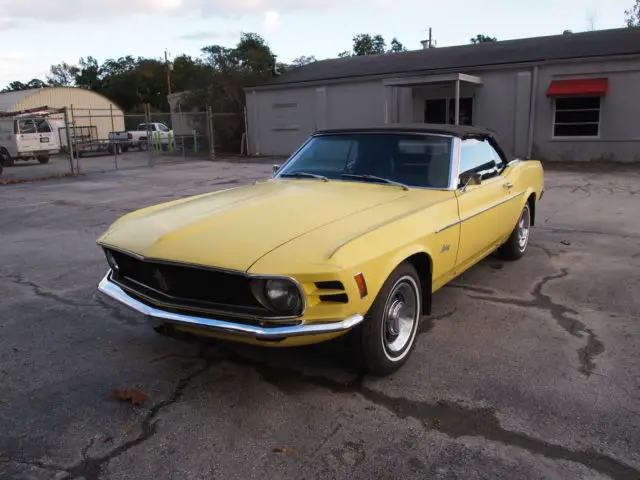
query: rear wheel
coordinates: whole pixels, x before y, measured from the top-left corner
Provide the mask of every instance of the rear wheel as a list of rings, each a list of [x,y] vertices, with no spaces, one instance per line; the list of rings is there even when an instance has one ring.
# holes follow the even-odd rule
[[[400,368],[408,359],[414,347],[419,321],[421,316],[422,298],[420,283],[420,279],[414,267],[410,263],[406,262],[398,266],[387,279],[375,300],[363,323],[361,332],[362,356],[364,367],[372,374],[382,376],[392,373]]]
[[[38,156],[37,159],[38,160],[40,164],[45,164],[49,163],[50,159],[49,155],[44,155],[42,156]]]
[[[517,223],[509,238],[497,251],[497,256],[505,260],[516,260],[522,257],[526,252],[529,240],[531,225],[531,212],[529,202],[527,201],[524,206]]]

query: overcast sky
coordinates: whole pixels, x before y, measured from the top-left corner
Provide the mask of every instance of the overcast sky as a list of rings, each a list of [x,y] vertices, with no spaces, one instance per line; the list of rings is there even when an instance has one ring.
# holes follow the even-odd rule
[[[92,55],[100,61],[127,55],[161,58],[167,48],[172,56],[184,53],[197,55],[201,46],[216,43],[229,46],[235,44],[241,31],[260,33],[268,42],[281,61],[289,61],[301,55],[316,55],[317,59],[333,57],[351,47],[353,36],[358,33],[382,34],[389,42],[394,35],[410,49],[417,49],[430,26],[439,47],[469,43],[469,39],[479,33],[490,35],[502,40],[560,33],[565,29],[576,31],[624,27],[624,12],[635,0],[542,0],[526,2],[510,0],[210,0],[69,0],[47,1],[0,0],[0,89],[13,80],[27,81],[34,77],[45,78],[51,64],[61,62],[76,63],[79,57]]]

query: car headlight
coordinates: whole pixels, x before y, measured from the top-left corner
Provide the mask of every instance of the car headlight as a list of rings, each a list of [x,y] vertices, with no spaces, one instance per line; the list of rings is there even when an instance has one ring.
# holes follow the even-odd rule
[[[285,279],[268,279],[264,285],[264,296],[272,310],[284,314],[297,314],[301,312],[303,302],[299,288],[293,281]]]

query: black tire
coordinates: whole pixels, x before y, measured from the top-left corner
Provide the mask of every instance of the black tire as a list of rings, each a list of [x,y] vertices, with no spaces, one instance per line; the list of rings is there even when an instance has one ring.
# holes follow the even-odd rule
[[[50,159],[51,158],[47,155],[45,156],[38,156],[37,159],[38,160],[40,164],[45,164],[49,163]]]
[[[403,262],[389,276],[378,294],[361,327],[360,334],[362,361],[364,369],[373,375],[382,376],[388,375],[398,370],[409,358],[415,345],[418,327],[421,316],[422,296],[419,277],[414,267],[409,262]],[[390,312],[395,312],[398,316],[403,307],[408,314],[404,322],[405,328],[399,328],[400,321],[396,320],[394,333]],[[394,342],[398,341],[397,350],[392,348]],[[409,326],[409,318],[412,322]]]
[[[10,156],[8,151],[4,148],[0,148],[0,163],[4,166],[13,166],[15,162],[15,160]]]
[[[496,253],[499,258],[504,260],[513,261],[520,259],[526,252],[528,247],[531,228],[531,211],[529,201],[527,201],[522,210],[515,227],[514,228],[507,241],[499,247]]]
[[[3,167],[1,163],[0,164],[0,176],[1,176],[3,171]]]

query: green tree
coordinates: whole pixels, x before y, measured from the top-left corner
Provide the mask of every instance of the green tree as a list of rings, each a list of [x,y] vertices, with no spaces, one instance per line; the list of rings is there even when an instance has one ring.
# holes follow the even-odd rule
[[[78,64],[77,71],[75,77],[75,85],[79,87],[89,89],[97,92],[102,90],[103,77],[104,77],[101,67],[95,58],[89,56],[86,58],[80,58]]]
[[[485,34],[479,34],[474,37],[470,39],[470,42],[474,44],[487,43],[493,43],[497,42],[497,38],[484,35]]]
[[[407,50],[405,46],[399,41],[394,37],[390,43],[390,48],[387,53],[393,53],[406,52]]]
[[[208,45],[202,48],[200,56],[178,55],[172,62],[171,80],[173,92],[188,92],[181,103],[181,110],[204,111],[206,106],[211,106],[215,113],[236,113],[237,115],[217,117],[215,129],[218,144],[229,151],[238,148],[244,127],[241,113],[245,104],[243,87],[261,82],[271,77],[277,71],[287,67],[277,61],[277,57],[263,38],[255,33],[243,33],[235,46]],[[91,56],[80,58],[77,64],[71,65],[63,62],[52,66],[46,82],[35,78],[27,83],[16,81],[10,83],[3,91],[11,91],[42,87],[48,84],[59,86],[72,86],[89,89],[101,93],[128,113],[142,113],[145,103],[149,103],[154,111],[169,112],[168,100],[167,69],[164,59],[147,58],[126,55],[116,58],[108,59],[101,63]],[[298,62],[315,62],[315,56],[299,57]]]
[[[354,56],[376,55],[380,54],[404,52],[408,50],[406,48],[395,36],[391,41],[388,50],[384,37],[381,35],[361,34],[354,35],[352,50],[350,51],[344,51],[338,54],[338,58],[346,58]]]
[[[292,63],[295,66],[300,66],[305,65],[316,62],[317,60],[315,56],[314,55],[308,56],[303,56],[305,55],[298,57],[293,60]]]
[[[74,65],[70,65],[63,61],[61,64],[51,65],[49,74],[46,78],[49,85],[54,86],[71,86],[75,85],[76,77],[79,71],[78,67]]]
[[[35,78],[26,83],[18,81],[14,81],[9,83],[1,92],[3,93],[15,91],[19,91],[31,89],[42,88],[46,87],[47,83],[39,79]]]
[[[563,32],[563,35],[572,34],[573,32],[573,31],[569,29],[565,29]]]
[[[358,34],[353,39],[353,51],[356,56],[372,55],[385,53],[386,47],[386,43],[384,39],[381,35],[377,35],[373,36],[369,34]]]
[[[640,0],[636,0],[632,7],[624,12],[625,16],[625,22],[627,27],[631,28],[636,27],[640,27]]]

